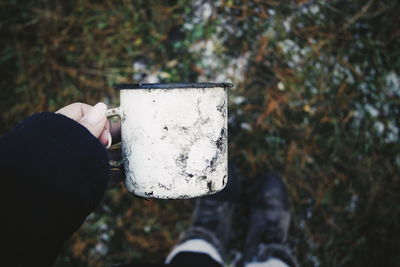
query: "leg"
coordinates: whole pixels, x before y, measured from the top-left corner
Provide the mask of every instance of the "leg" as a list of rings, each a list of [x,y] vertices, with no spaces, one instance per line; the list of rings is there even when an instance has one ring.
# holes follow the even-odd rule
[[[254,185],[252,192],[250,204],[250,223],[245,243],[244,261],[244,265],[253,267],[260,266],[298,266],[297,261],[285,243],[287,238],[290,221],[289,202],[287,191],[285,186],[279,174],[275,173],[266,173],[258,183]]]
[[[286,263],[278,259],[272,258],[268,260],[263,262],[255,262],[246,264],[246,267],[289,267]]]
[[[239,180],[234,166],[229,166],[228,183],[225,189],[214,195],[199,198],[196,202],[192,220],[192,226],[186,231],[176,247],[172,251],[165,262],[173,264],[178,263],[183,266],[223,266],[226,258],[226,246],[229,239],[231,224],[231,220],[233,213],[237,196],[239,193]]]

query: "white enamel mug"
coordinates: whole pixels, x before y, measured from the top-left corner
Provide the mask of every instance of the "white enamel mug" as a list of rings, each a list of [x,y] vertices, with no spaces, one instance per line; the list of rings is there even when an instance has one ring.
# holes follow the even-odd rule
[[[120,91],[120,107],[108,110],[107,117],[120,116],[121,122],[122,157],[126,175],[125,186],[129,192],[142,197],[149,198],[175,199],[190,198],[215,193],[223,189],[227,182],[227,89],[233,85],[225,83],[164,84],[123,84],[116,86]]]

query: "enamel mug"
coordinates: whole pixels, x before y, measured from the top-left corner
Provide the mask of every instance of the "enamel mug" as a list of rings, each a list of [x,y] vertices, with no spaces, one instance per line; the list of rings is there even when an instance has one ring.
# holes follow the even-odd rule
[[[128,191],[136,195],[147,198],[178,199],[196,197],[215,193],[223,189],[227,182],[227,89],[233,85],[225,83],[217,83],[169,84],[157,83],[155,84],[121,84],[116,87],[120,90],[120,107],[114,108],[107,111],[107,117],[119,116],[121,120],[122,159],[124,165],[126,178],[124,184]]]

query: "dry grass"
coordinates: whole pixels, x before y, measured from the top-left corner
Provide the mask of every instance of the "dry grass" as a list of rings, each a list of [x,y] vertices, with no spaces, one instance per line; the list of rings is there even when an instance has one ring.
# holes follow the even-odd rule
[[[2,0],[0,4],[2,42],[0,46],[1,95],[0,132],[3,133],[19,120],[32,113],[46,110],[51,111],[76,100],[93,104],[101,99],[115,106],[119,100],[111,85],[121,82],[136,82],[140,71],[131,67],[134,61],[144,63],[148,73],[158,73],[161,82],[187,82],[214,78],[235,58],[247,54],[244,75],[230,95],[230,155],[247,178],[245,184],[250,183],[264,170],[277,170],[283,172],[291,195],[294,215],[290,242],[303,266],[374,266],[379,263],[394,266],[399,265],[400,178],[398,135],[392,136],[399,128],[399,92],[387,82],[388,75],[400,69],[399,52],[399,1],[307,1],[203,1],[211,6],[212,14],[189,27],[185,24],[194,20],[202,2],[178,0],[172,1],[40,1],[22,1]],[[88,220],[68,244],[56,265],[101,266],[130,261],[161,261],[189,222],[192,201],[145,201],[129,196],[121,187],[109,190],[101,206]],[[194,51],[191,46],[213,38],[219,40],[215,60],[219,64],[214,71],[202,61],[203,51]],[[234,101],[239,95],[244,101]]]

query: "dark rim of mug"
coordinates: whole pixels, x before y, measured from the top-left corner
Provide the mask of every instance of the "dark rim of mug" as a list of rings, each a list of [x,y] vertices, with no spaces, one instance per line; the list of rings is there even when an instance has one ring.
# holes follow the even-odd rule
[[[123,89],[166,89],[187,88],[211,88],[218,87],[229,88],[233,87],[233,84],[229,83],[123,83],[125,84],[120,84],[116,85],[116,89],[122,90]]]

